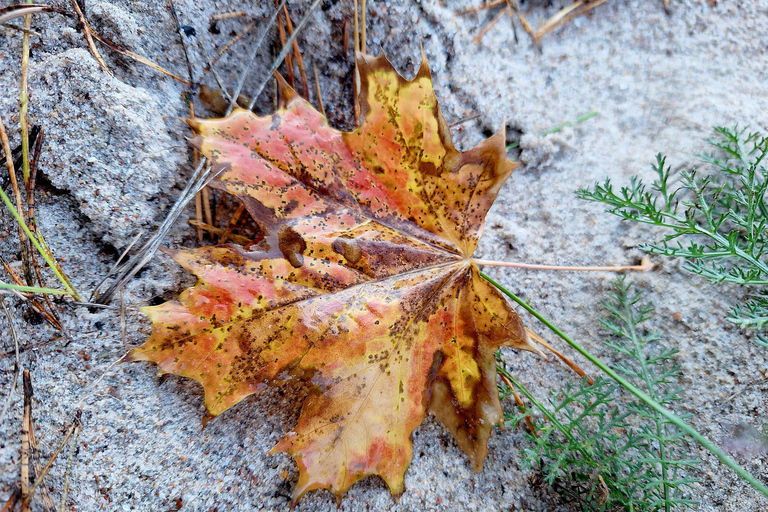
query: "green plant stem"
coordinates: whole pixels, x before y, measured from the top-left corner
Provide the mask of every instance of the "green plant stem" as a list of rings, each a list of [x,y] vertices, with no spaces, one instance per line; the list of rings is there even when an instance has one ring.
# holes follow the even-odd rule
[[[16,285],[7,283],[0,281],[0,289],[7,289],[25,292],[39,293],[44,294],[50,294],[65,295],[71,293],[67,290],[59,289],[41,288],[28,286]]]
[[[619,375],[605,363],[582,347],[528,304],[498,283],[485,273],[480,272],[481,276],[522,307],[573,348],[619,384],[642,401],[651,408],[666,418],[670,423],[674,424],[694,439],[702,446],[709,451],[762,494],[768,497],[768,488],[750,474],[714,444],[679,417],[661,405],[644,392]]]
[[[627,320],[626,325],[628,330],[626,338],[632,342],[635,353],[635,357],[640,365],[643,380],[653,400],[657,400],[657,394],[649,371],[648,362],[639,341],[640,337],[637,331],[637,323]],[[666,447],[665,443],[661,441],[664,437],[662,422],[657,419],[655,423],[656,436],[659,441],[658,444],[660,466],[662,474],[662,486],[664,494],[665,506],[665,512],[671,512],[670,492],[668,474]],[[625,319],[631,319],[633,314],[631,302],[620,302],[623,306],[623,314]]]
[[[48,264],[61,283],[64,285],[68,292],[76,301],[80,301],[80,296],[74,289],[66,278],[59,269],[57,264],[50,254],[46,252],[31,232],[21,216],[1,187],[0,189],[0,197],[12,214],[19,225]]]

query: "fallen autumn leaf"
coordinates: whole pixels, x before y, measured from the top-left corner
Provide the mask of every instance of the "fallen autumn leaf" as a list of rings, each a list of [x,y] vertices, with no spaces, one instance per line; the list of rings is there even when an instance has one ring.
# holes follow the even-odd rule
[[[362,89],[359,100],[365,122],[348,134],[329,127],[325,118],[281,80],[281,107],[273,116],[259,117],[241,108],[225,119],[188,121],[198,135],[194,144],[222,170],[213,186],[239,198],[260,227],[263,237],[249,246],[230,245],[165,251],[198,278],[197,284],[183,292],[178,300],[143,309],[153,322],[153,335],[144,345],[132,351],[127,359],[153,361],[162,371],[195,379],[203,385],[208,416],[218,415],[251,394],[293,378],[304,379],[311,387],[297,424],[269,453],[286,452],[296,460],[301,474],[293,496],[294,503],[309,490],[326,487],[339,497],[356,481],[370,474],[381,475],[394,495],[403,492],[403,477],[412,457],[411,433],[430,412],[448,428],[477,471],[482,468],[491,429],[502,419],[497,389],[494,351],[504,346],[533,350],[517,314],[495,288],[482,278],[471,258],[484,227],[484,218],[502,185],[516,166],[507,158],[503,131],[464,152],[456,150],[439,108],[425,59],[413,81],[402,78],[385,58],[358,55]]]

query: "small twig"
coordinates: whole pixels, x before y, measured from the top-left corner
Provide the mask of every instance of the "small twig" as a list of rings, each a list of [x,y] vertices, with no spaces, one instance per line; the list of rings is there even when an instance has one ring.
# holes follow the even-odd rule
[[[216,14],[210,17],[211,20],[216,21],[224,19],[228,19],[238,17],[248,16],[247,12],[243,10],[235,11],[223,13]]]
[[[0,303],[7,319],[11,336],[14,342],[15,352],[14,373],[8,393],[2,409],[0,412],[0,425],[2,425],[3,420],[11,402],[13,393],[17,384],[21,368],[19,347],[19,343],[15,327],[13,323],[12,318],[5,305],[4,298],[0,295]]]
[[[88,45],[89,49],[102,68],[111,76],[112,74],[99,52],[94,42],[91,32],[90,26],[86,20],[84,15],[77,1],[78,0],[71,0],[71,3],[77,15],[80,24]]]
[[[452,128],[459,125],[478,118],[483,116],[483,114],[479,113],[481,114],[476,114],[456,121],[449,124],[449,127]]]
[[[31,447],[29,431],[31,414],[31,398],[33,393],[29,371],[25,369],[23,373],[24,409],[22,423],[21,471],[21,489],[22,511],[28,508],[29,487],[31,482],[30,467],[29,469]],[[28,507],[23,507],[26,502]]]
[[[74,435],[70,447],[70,451],[65,472],[64,483],[59,508],[59,512],[65,512],[66,508],[66,500],[70,484],[70,475],[75,453],[76,453],[77,440],[81,427],[79,419],[79,410],[78,413],[78,419],[75,424]]]
[[[256,23],[251,21],[241,32],[237,34],[224,45],[222,47],[212,59],[211,64],[215,64],[217,60],[223,56],[234,44],[240,40],[249,33],[255,27]]]

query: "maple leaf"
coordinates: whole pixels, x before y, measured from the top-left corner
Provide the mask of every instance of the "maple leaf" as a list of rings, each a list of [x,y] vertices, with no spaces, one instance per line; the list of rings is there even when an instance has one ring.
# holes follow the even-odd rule
[[[503,297],[481,276],[471,258],[483,229],[485,216],[501,186],[516,166],[507,158],[503,131],[465,152],[456,151],[434,94],[426,59],[412,81],[400,76],[385,57],[358,56],[364,124],[348,134],[331,128],[324,118],[280,79],[281,107],[272,116],[260,117],[241,109],[222,119],[188,121],[198,135],[194,144],[222,170],[213,186],[239,197],[265,236],[249,247],[230,245],[165,251],[199,280],[176,301],[142,309],[153,321],[152,337],[128,356],[130,360],[152,360],[162,371],[194,379],[203,384],[207,414],[214,417],[254,393],[292,378],[302,378],[311,386],[297,425],[269,453],[286,452],[296,460],[300,472],[293,503],[309,490],[326,487],[339,498],[354,483],[368,474],[381,475],[394,495],[403,492],[403,477],[412,457],[411,434],[431,412],[449,429],[476,469],[481,470],[491,430],[502,418],[497,389],[494,353],[501,346],[533,350],[519,318]]]

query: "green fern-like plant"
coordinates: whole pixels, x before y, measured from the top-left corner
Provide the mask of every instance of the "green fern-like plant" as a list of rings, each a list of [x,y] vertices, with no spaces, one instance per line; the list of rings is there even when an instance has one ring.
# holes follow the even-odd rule
[[[701,156],[702,168],[673,173],[664,156],[658,154],[653,168],[658,177],[649,187],[637,177],[631,178],[629,186],[615,190],[609,179],[590,190],[578,190],[577,195],[583,199],[608,205],[608,211],[625,219],[666,228],[668,234],[658,242],[641,245],[641,249],[650,253],[685,258],[685,269],[706,278],[713,283],[728,282],[749,286],[752,292],[751,299],[732,308],[728,320],[744,328],[765,332],[768,322],[768,207],[764,199],[768,186],[768,169],[765,164],[768,140],[764,135],[744,129],[719,127],[715,129],[715,137],[708,140],[712,147],[712,152]],[[768,337],[758,333],[758,342],[768,347]]]
[[[687,455],[687,446],[681,430],[643,402],[622,400],[622,387],[612,380],[599,377],[592,382],[586,378],[551,395],[548,404],[541,403],[507,371],[504,362],[499,362],[499,373],[527,398],[543,419],[526,412],[506,412],[507,424],[515,425],[528,416],[536,431],[531,437],[534,446],[524,451],[524,463],[540,472],[548,484],[568,501],[578,504],[584,511],[671,511],[695,502],[688,498],[687,492],[695,480],[686,473],[698,461]],[[648,395],[665,407],[673,406],[681,390],[675,385],[678,369],[671,360],[677,351],[654,349],[659,335],[639,328],[653,311],[652,305],[641,304],[641,293],[634,291],[622,277],[616,280],[616,291],[603,303],[610,315],[602,323],[613,335],[605,344],[622,358],[613,368],[644,389]],[[501,385],[499,394],[505,398],[513,392],[507,385]]]

